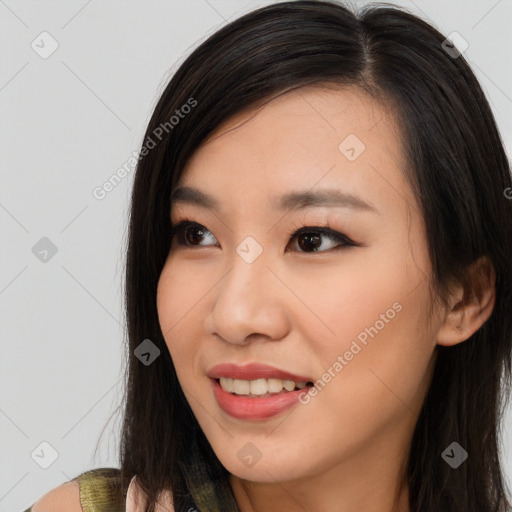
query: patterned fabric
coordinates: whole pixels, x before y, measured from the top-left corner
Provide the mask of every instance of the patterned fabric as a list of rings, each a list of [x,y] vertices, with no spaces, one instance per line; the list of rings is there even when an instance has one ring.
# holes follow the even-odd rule
[[[114,468],[98,468],[81,474],[76,478],[79,482],[80,486],[80,499],[83,512],[125,512],[126,503],[120,492],[119,470]]]

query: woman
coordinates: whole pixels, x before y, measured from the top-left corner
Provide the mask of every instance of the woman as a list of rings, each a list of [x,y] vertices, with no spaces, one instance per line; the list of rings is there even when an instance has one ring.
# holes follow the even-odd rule
[[[511,382],[512,215],[510,167],[488,102],[463,56],[432,25],[394,7],[369,7],[357,14],[334,2],[298,1],[279,3],[256,10],[228,24],[202,43],[179,68],[158,102],[146,132],[133,187],[126,280],[126,300],[130,351],[119,469],[102,468],[83,474],[41,499],[31,512],[48,512],[63,503],[67,510],[145,510],[208,511],[341,510],[345,512],[510,511],[498,451],[499,424]]]

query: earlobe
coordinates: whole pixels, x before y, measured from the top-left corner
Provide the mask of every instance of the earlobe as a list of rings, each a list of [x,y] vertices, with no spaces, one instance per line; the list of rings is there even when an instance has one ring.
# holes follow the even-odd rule
[[[452,308],[447,312],[443,323],[438,331],[436,340],[439,345],[452,346],[467,340],[488,320],[492,313],[495,303],[495,287],[496,277],[494,268],[488,257],[482,256],[467,269],[470,287],[465,293],[461,284],[453,294]]]

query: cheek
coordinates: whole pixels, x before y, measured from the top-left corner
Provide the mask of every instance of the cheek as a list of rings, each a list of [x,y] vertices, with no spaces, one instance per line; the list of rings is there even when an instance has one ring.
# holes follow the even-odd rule
[[[214,272],[208,269],[208,265],[203,262],[197,262],[176,257],[175,253],[171,253],[166,261],[158,282],[156,302],[160,326],[165,339],[167,334],[174,339],[174,334],[178,329],[189,328],[193,326],[201,327],[195,319],[192,323],[191,318],[197,319],[200,310],[204,303],[205,296],[210,288],[215,284],[216,278]]]
[[[388,287],[373,286],[368,276],[353,275],[340,282],[332,283],[322,300],[307,302],[314,311],[318,311],[324,321],[336,334],[331,333],[319,320],[309,313],[303,313],[298,328],[308,343],[305,351],[308,359],[315,361],[317,395],[296,414],[302,414],[305,422],[313,416],[324,418],[315,428],[319,451],[326,448],[319,439],[337,439],[336,456],[349,457],[369,444],[379,433],[411,428],[415,421],[429,382],[427,371],[433,348],[427,343],[428,337],[418,324],[426,291],[420,286],[411,294],[406,282],[389,281]],[[307,290],[307,281],[300,287]]]
[[[369,425],[383,425],[402,415],[414,418],[409,413],[419,411],[429,382],[435,335],[427,326],[427,307],[429,300],[428,276],[429,270],[425,252],[410,253],[407,237],[398,244],[396,238],[377,250],[367,251],[366,257],[347,256],[337,272],[330,272],[321,293],[314,275],[305,273],[296,290],[299,296],[309,297],[308,306],[321,317],[322,323],[311,315],[301,321],[301,330],[307,339],[314,341],[311,346],[322,368],[323,374],[316,399],[321,407],[331,407],[333,416],[345,432],[354,432],[354,428],[367,431]],[[306,295],[308,290],[318,290]],[[416,247],[421,247],[421,241],[417,242]]]
[[[199,351],[198,341],[200,337],[194,335],[194,329],[198,331],[201,326],[197,316],[201,306],[201,298],[209,287],[205,285],[204,280],[193,279],[189,271],[181,270],[170,255],[163,269],[158,283],[156,301],[159,323],[164,339],[174,363],[178,377],[181,382],[181,374],[185,375],[190,373],[190,368],[194,361],[194,355]]]

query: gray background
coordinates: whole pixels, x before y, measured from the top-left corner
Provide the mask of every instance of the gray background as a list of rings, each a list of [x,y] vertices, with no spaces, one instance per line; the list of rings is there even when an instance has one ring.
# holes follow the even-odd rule
[[[159,94],[173,72],[194,47],[222,25],[247,11],[274,2],[213,0],[137,1],[29,1],[0,0],[0,86],[1,156],[0,221],[3,243],[0,271],[0,321],[2,348],[0,363],[0,512],[21,512],[51,488],[93,467],[117,466],[116,453],[120,415],[110,417],[122,400],[122,369],[124,349],[122,286],[129,192],[132,185],[133,171],[101,201],[93,197],[92,189],[103,184],[139,147],[152,109]],[[465,53],[488,95],[510,155],[512,148],[512,73],[510,68],[512,1],[406,1],[395,2],[432,21],[445,35],[457,30],[470,44]],[[31,250],[45,236],[58,250],[43,263]],[[51,50],[51,41],[37,36],[46,30],[58,44],[57,50],[45,60],[31,46],[33,40],[41,52]],[[511,446],[512,416],[508,410],[503,445]],[[512,482],[512,452],[505,452],[507,479]],[[97,454],[93,450],[105,426]],[[57,453],[55,462],[51,448],[41,442],[49,443]]]

